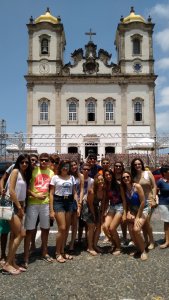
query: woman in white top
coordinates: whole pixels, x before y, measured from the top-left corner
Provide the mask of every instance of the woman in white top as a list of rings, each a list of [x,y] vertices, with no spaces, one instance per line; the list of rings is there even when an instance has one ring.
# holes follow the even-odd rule
[[[71,217],[73,210],[73,200],[77,198],[75,186],[76,185],[75,178],[70,175],[70,162],[62,160],[59,165],[58,171],[58,175],[54,175],[51,180],[50,187],[50,218],[53,219],[55,218],[58,226],[58,233],[56,241],[56,260],[61,263],[64,263],[68,259],[72,259],[72,256],[64,253],[64,249],[66,242],[68,234],[71,221]]]
[[[6,193],[10,195],[10,198],[13,203],[14,213],[11,220],[9,221],[11,229],[11,236],[9,244],[9,251],[6,263],[3,268],[2,273],[5,274],[17,275],[21,272],[27,270],[18,266],[15,262],[15,255],[18,248],[22,240],[25,235],[25,231],[23,228],[22,222],[24,214],[24,207],[26,196],[27,189],[27,185],[30,179],[31,175],[31,164],[30,160],[29,155],[25,154],[21,154],[18,158],[16,162],[13,170],[8,180],[8,187]]]

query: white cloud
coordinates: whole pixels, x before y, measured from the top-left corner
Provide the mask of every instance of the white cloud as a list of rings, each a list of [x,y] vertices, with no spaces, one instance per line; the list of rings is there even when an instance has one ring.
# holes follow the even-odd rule
[[[168,81],[168,78],[164,76],[160,76],[162,75],[158,76],[155,83],[156,83],[156,87],[158,88],[162,88],[160,87]]]
[[[163,58],[157,61],[156,62],[155,64],[158,69],[160,69],[164,70],[169,69],[169,58]]]
[[[164,51],[168,51],[169,49],[169,28],[168,28],[164,29],[165,30],[159,32],[156,34],[155,34],[154,38],[157,43],[161,48]]]
[[[163,87],[165,88],[161,89],[158,102],[156,105],[158,107],[169,106],[169,87]],[[168,117],[169,119],[169,114]]]
[[[168,131],[168,127],[167,123],[168,125],[169,113],[169,108],[167,111],[163,112],[157,113],[156,118],[156,124],[157,130],[159,130]]]
[[[157,17],[169,19],[169,3],[167,4],[156,4],[151,10],[151,15],[156,15]]]

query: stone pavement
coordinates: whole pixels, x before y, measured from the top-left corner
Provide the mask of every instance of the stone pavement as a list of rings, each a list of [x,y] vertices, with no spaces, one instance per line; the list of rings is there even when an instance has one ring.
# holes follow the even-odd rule
[[[51,264],[40,259],[40,252],[37,251],[36,255],[32,256],[27,272],[17,276],[4,275],[0,274],[0,299],[12,299],[29,299],[48,300],[46,299],[67,300],[128,300],[169,300],[169,248],[160,251],[158,244],[155,249],[149,252],[149,259],[143,263],[139,258],[134,258],[128,255],[126,248],[124,248],[124,253],[115,258],[112,254],[107,253],[93,257],[83,250],[79,248],[73,260],[62,264],[55,262]],[[152,222],[155,240],[160,243],[163,236],[163,225],[155,216]],[[56,227],[54,226],[49,238],[49,253],[54,256],[55,250],[55,233]],[[23,245],[20,246],[18,260],[22,259]],[[106,251],[109,246],[104,244],[100,240],[100,244]],[[37,239],[37,247],[40,247],[40,238]]]

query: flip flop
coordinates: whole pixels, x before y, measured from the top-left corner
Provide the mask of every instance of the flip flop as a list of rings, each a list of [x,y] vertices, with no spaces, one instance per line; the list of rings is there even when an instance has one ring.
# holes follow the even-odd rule
[[[60,263],[65,263],[66,261],[66,260],[61,254],[57,254],[59,255],[56,255],[56,261]]]
[[[62,253],[63,258],[67,260],[72,260],[73,258],[74,257],[68,254],[64,253],[63,255]]]
[[[28,262],[24,262],[21,264],[21,268],[25,269],[26,271],[28,268]]]
[[[47,254],[43,257],[42,256],[42,260],[46,261],[44,262],[52,263],[53,262],[53,258],[51,257]]]
[[[95,250],[90,250],[88,249],[87,251],[90,255],[95,256],[99,255],[98,254]]]
[[[20,270],[14,269],[10,271],[8,271],[4,269],[2,269],[2,274],[5,275],[18,275],[22,272]]]

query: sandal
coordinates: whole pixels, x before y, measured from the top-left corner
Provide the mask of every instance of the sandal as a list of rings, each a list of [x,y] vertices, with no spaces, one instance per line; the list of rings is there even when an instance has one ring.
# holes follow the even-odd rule
[[[146,252],[144,251],[141,255],[140,257],[142,261],[144,261],[148,259],[148,256]]]
[[[2,270],[2,274],[5,275],[18,275],[22,272],[21,271],[14,268],[12,268],[8,270],[7,270],[3,268]]]
[[[61,254],[57,254],[56,257],[56,261],[60,263],[65,263],[66,261],[66,260]]]
[[[91,250],[87,249],[87,252],[93,256],[97,256],[98,254],[95,250]]]
[[[26,270],[28,269],[28,262],[23,262],[21,265],[22,268]]]
[[[72,260],[73,258],[73,256],[65,253],[62,254],[62,255],[64,259],[68,260]]]
[[[42,257],[42,260],[46,261],[44,262],[52,263],[53,262],[53,258],[48,255],[50,254],[46,254],[46,255]]]
[[[116,249],[111,253],[115,256],[117,256],[121,254],[121,250],[120,249]]]

